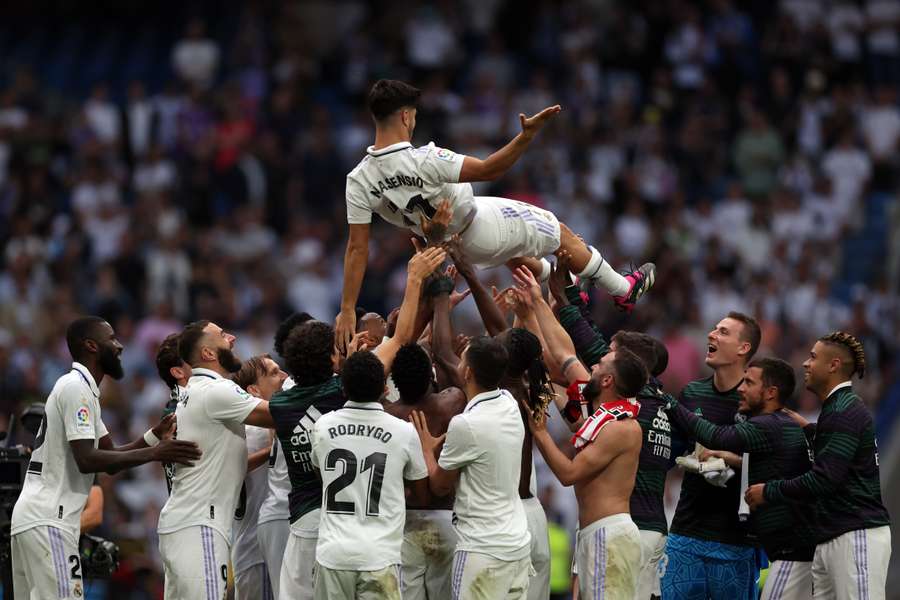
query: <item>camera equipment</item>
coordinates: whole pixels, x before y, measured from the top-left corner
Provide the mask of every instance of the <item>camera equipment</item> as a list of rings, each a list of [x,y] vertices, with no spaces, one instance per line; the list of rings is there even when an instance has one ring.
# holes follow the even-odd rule
[[[99,537],[83,533],[79,541],[79,552],[81,560],[82,572],[85,579],[102,579],[109,578],[119,565],[119,548],[115,543]]]
[[[33,435],[36,435],[39,427],[44,418],[44,404],[32,404],[24,410],[20,419],[14,414],[10,416],[8,431],[0,433],[0,495],[0,579],[3,583],[4,598],[12,598],[11,536],[10,531],[12,511],[22,489],[26,472],[30,458],[30,454],[23,445],[10,446],[14,441],[20,425]]]
[[[13,596],[10,535],[11,517],[14,506],[22,490],[30,458],[30,451],[23,445],[13,445],[22,429],[30,433],[36,439],[42,424],[46,427],[45,422],[44,404],[36,403],[27,407],[19,418],[14,414],[10,416],[8,432],[0,432],[0,580],[3,584],[3,597],[11,600]],[[88,579],[109,578],[118,567],[119,548],[115,543],[95,536],[82,535],[79,541],[83,578]],[[31,445],[32,441],[28,439],[27,444]]]

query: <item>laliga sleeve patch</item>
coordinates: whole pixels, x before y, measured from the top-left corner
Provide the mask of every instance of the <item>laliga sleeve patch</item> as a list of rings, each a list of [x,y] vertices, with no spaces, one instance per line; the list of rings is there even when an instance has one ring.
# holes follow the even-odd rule
[[[89,433],[93,430],[91,421],[90,412],[87,406],[81,405],[75,412],[75,428],[78,433]]]
[[[442,148],[438,148],[436,151],[435,156],[439,159],[449,162],[452,162],[455,158],[455,153],[449,150]]]

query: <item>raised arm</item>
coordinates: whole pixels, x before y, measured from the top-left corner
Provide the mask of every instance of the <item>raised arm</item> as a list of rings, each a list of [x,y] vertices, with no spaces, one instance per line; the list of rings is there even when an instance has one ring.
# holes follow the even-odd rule
[[[582,310],[584,304],[579,297],[579,290],[571,284],[567,251],[558,251],[557,264],[553,267],[549,281],[549,286],[551,294],[555,301],[555,310],[560,323],[570,337],[579,358],[585,365],[590,366],[598,363],[602,356],[609,352],[609,346],[606,339],[597,329],[589,318],[587,310]]]
[[[469,156],[465,156],[459,177],[459,182],[491,181],[500,177],[508,171],[522,155],[536,135],[551,117],[561,111],[560,105],[554,105],[543,110],[530,118],[526,118],[524,114],[519,115],[522,131],[506,145],[483,160]]]
[[[434,317],[432,323],[432,351],[437,378],[438,388],[442,390],[451,387],[463,387],[458,371],[459,360],[453,350],[452,343],[453,336],[450,318],[450,303],[449,292],[452,287],[452,281],[449,277],[443,276],[429,284],[429,290],[432,294],[434,307]]]
[[[508,328],[506,319],[495,303],[490,293],[479,279],[474,268],[465,257],[460,245],[459,236],[454,237],[445,245],[459,273],[463,278],[469,287],[487,332],[492,338]]]
[[[356,328],[356,318],[355,309],[367,265],[370,224],[349,224],[349,236],[345,253],[342,295],[340,312],[337,316],[335,324],[335,344],[343,354],[351,340]]]
[[[390,339],[383,342],[374,352],[384,365],[386,374],[390,372],[394,358],[400,347],[414,340],[415,323],[424,279],[438,268],[446,256],[446,252],[442,249],[437,247],[430,247],[417,253],[409,260],[407,282],[394,336]]]
[[[544,300],[541,293],[540,286],[527,268],[520,267],[513,272],[513,276],[519,286],[530,294],[534,308],[535,316],[539,324],[550,355],[555,363],[559,365],[559,373],[568,385],[577,380],[589,380],[589,373],[578,359],[572,340],[559,323],[549,306]]]

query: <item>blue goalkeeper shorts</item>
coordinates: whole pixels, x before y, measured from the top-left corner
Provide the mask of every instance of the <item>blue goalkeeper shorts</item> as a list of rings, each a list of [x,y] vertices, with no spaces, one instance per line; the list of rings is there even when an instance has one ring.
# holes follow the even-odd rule
[[[755,600],[757,596],[757,585],[758,571],[756,551],[753,547],[732,545],[670,534],[667,539],[665,553],[660,563],[662,600]]]

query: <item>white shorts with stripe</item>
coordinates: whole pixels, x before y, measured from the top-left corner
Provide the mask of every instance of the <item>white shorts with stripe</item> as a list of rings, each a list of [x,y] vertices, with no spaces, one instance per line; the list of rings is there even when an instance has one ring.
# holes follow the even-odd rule
[[[761,596],[761,600],[812,600],[812,562],[806,561],[794,561],[778,560],[771,563]]]
[[[402,558],[402,591],[404,600],[421,600],[443,598],[450,598],[450,579],[457,536],[452,524],[452,510],[407,510],[401,554]]]
[[[528,600],[545,600],[549,597],[550,585],[550,553],[548,528],[546,514],[538,498],[533,497],[522,501],[526,516],[529,531],[531,535],[531,563],[534,573],[529,582]]]
[[[579,531],[576,549],[576,558],[579,580],[579,599],[584,600],[632,600],[635,596],[642,554],[640,533],[628,513],[622,513],[609,516],[594,522]]]
[[[221,600],[225,598],[230,554],[230,546],[222,534],[208,526],[192,526],[174,532],[159,535],[159,547],[163,562],[165,577],[165,600]]]
[[[541,257],[551,254],[559,248],[561,242],[560,223],[552,213],[527,203],[498,197],[474,197],[478,211],[469,227],[462,232],[461,240],[467,256],[472,263],[484,268],[502,265],[513,258],[526,257]]]
[[[234,575],[234,594],[235,600],[275,600],[276,597],[270,582],[267,566],[265,563],[258,563],[240,571],[236,571]]]
[[[279,519],[257,524],[257,538],[260,550],[269,573],[269,580],[271,584],[274,598],[278,599],[281,568],[290,531],[290,523],[288,519]]]
[[[885,599],[887,571],[891,553],[891,535],[889,526],[850,531],[824,543],[817,545],[812,566],[813,588],[813,597],[817,600],[843,599],[858,600],[881,600]]]
[[[466,551],[456,551],[454,558],[451,584],[452,600],[523,600],[527,598],[530,577],[534,572],[530,565],[530,556],[514,561],[504,561],[485,554]]]
[[[15,534],[11,539],[13,587],[15,600],[47,600],[51,599],[70,600],[83,600],[84,592],[77,541],[71,534],[56,527],[40,525]]]
[[[288,600],[312,600],[317,566],[316,559],[316,550],[321,509],[315,509],[303,515],[295,522],[291,526],[286,546],[280,575],[279,592],[279,599]]]
[[[331,569],[317,564],[315,579],[315,600],[401,600],[401,572],[400,565],[392,565],[376,571],[359,571]]]
[[[642,561],[638,579],[638,584],[635,599],[640,600],[648,600],[653,596],[661,597],[659,564],[664,553],[667,536],[660,532],[648,530],[639,530],[642,549]]]

